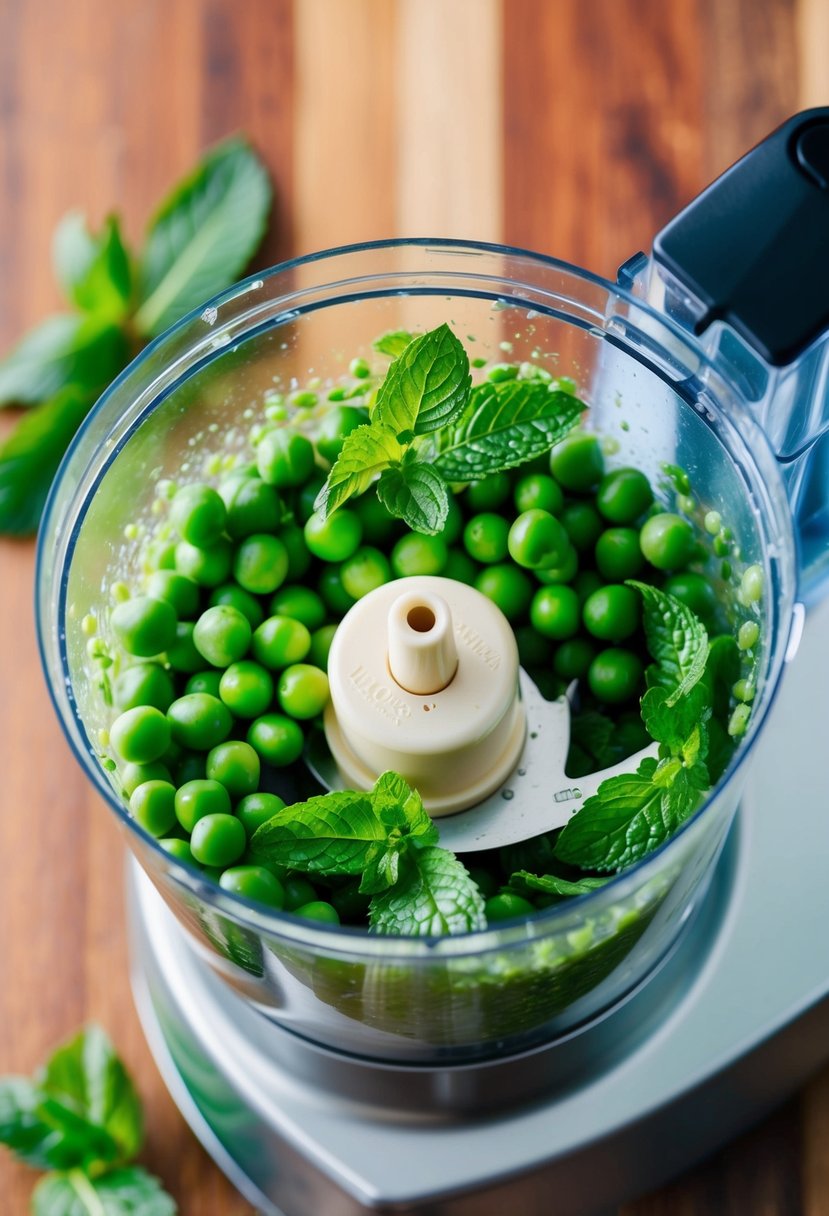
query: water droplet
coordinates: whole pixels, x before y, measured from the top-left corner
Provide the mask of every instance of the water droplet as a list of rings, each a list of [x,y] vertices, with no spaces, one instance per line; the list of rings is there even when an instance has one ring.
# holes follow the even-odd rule
[[[511,789],[503,789],[502,792],[502,798],[505,800],[511,800],[514,796],[514,791]]]
[[[517,770],[518,775],[521,776],[525,776],[527,769],[522,767]]]

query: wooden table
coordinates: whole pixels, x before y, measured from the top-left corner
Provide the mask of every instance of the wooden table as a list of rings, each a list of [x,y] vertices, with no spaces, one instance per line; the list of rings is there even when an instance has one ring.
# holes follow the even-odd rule
[[[152,206],[206,145],[236,128],[249,132],[271,167],[278,199],[262,264],[325,246],[398,234],[462,236],[506,241],[559,255],[607,275],[709,180],[792,111],[829,100],[829,6],[822,0],[319,0],[15,0],[0,0],[0,338],[2,347],[59,304],[47,256],[52,228],[68,207],[82,207],[95,222],[117,207],[135,239]],[[196,1144],[162,1087],[138,1027],[128,985],[122,894],[122,838],[72,760],[48,701],[36,654],[31,605],[33,543],[1,542],[0,745],[4,775],[0,796],[0,924],[0,1072],[31,1070],[55,1043],[93,1017],[110,1030],[134,1073],[147,1106],[148,1138],[143,1158],[177,1197],[183,1216],[237,1216],[250,1211]],[[624,1207],[627,1216],[792,1216],[829,1214],[829,1074],[824,1074],[772,1119],[664,1191]],[[7,1216],[26,1213],[33,1176],[0,1153],[0,1210]]]

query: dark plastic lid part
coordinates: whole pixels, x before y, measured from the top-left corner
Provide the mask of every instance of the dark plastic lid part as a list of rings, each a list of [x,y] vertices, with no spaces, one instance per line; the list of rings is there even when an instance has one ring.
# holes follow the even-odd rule
[[[770,364],[778,366],[791,362],[829,328],[829,106],[803,112],[792,118],[723,174],[658,234],[654,242],[654,257],[700,300],[706,310],[694,328],[700,334],[716,318],[728,322]]]

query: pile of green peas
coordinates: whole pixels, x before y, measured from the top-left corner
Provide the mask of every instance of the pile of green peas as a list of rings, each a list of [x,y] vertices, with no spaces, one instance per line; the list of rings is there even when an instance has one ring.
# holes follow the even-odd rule
[[[207,481],[185,484],[170,493],[165,529],[145,544],[143,586],[120,590],[108,622],[114,650],[109,695],[116,715],[106,741],[132,815],[178,862],[196,867],[226,890],[267,905],[323,922],[365,924],[368,899],[358,893],[359,880],[323,882],[267,866],[249,850],[252,833],[287,803],[272,787],[300,766],[307,730],[317,723],[328,700],[327,658],[337,623],[357,600],[390,580],[413,575],[440,575],[473,585],[502,609],[515,631],[521,662],[546,696],[556,697],[578,679],[582,710],[597,708],[628,726],[629,752],[648,742],[638,711],[648,657],[642,632],[640,595],[625,583],[629,578],[655,583],[689,605],[707,625],[717,616],[718,599],[710,579],[690,567],[704,558],[692,523],[658,504],[646,474],[631,466],[607,470],[601,440],[588,430],[575,430],[540,460],[456,489],[443,530],[434,537],[413,532],[388,513],[371,488],[324,520],[313,505],[346,435],[368,419],[365,408],[345,402],[337,388],[310,430],[291,423],[256,428],[253,459]],[[490,922],[518,916],[542,905],[501,889],[516,865],[515,848],[476,858],[473,874],[484,895]],[[550,841],[540,837],[523,863],[538,870]]]

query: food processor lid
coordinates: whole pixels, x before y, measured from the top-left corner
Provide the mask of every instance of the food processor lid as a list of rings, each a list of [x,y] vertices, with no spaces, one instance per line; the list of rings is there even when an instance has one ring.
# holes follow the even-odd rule
[[[654,260],[692,297],[693,331],[699,335],[714,321],[723,320],[742,336],[768,364],[778,367],[793,361],[829,327],[829,107],[820,107],[795,115],[729,169],[656,235],[653,248]]]

